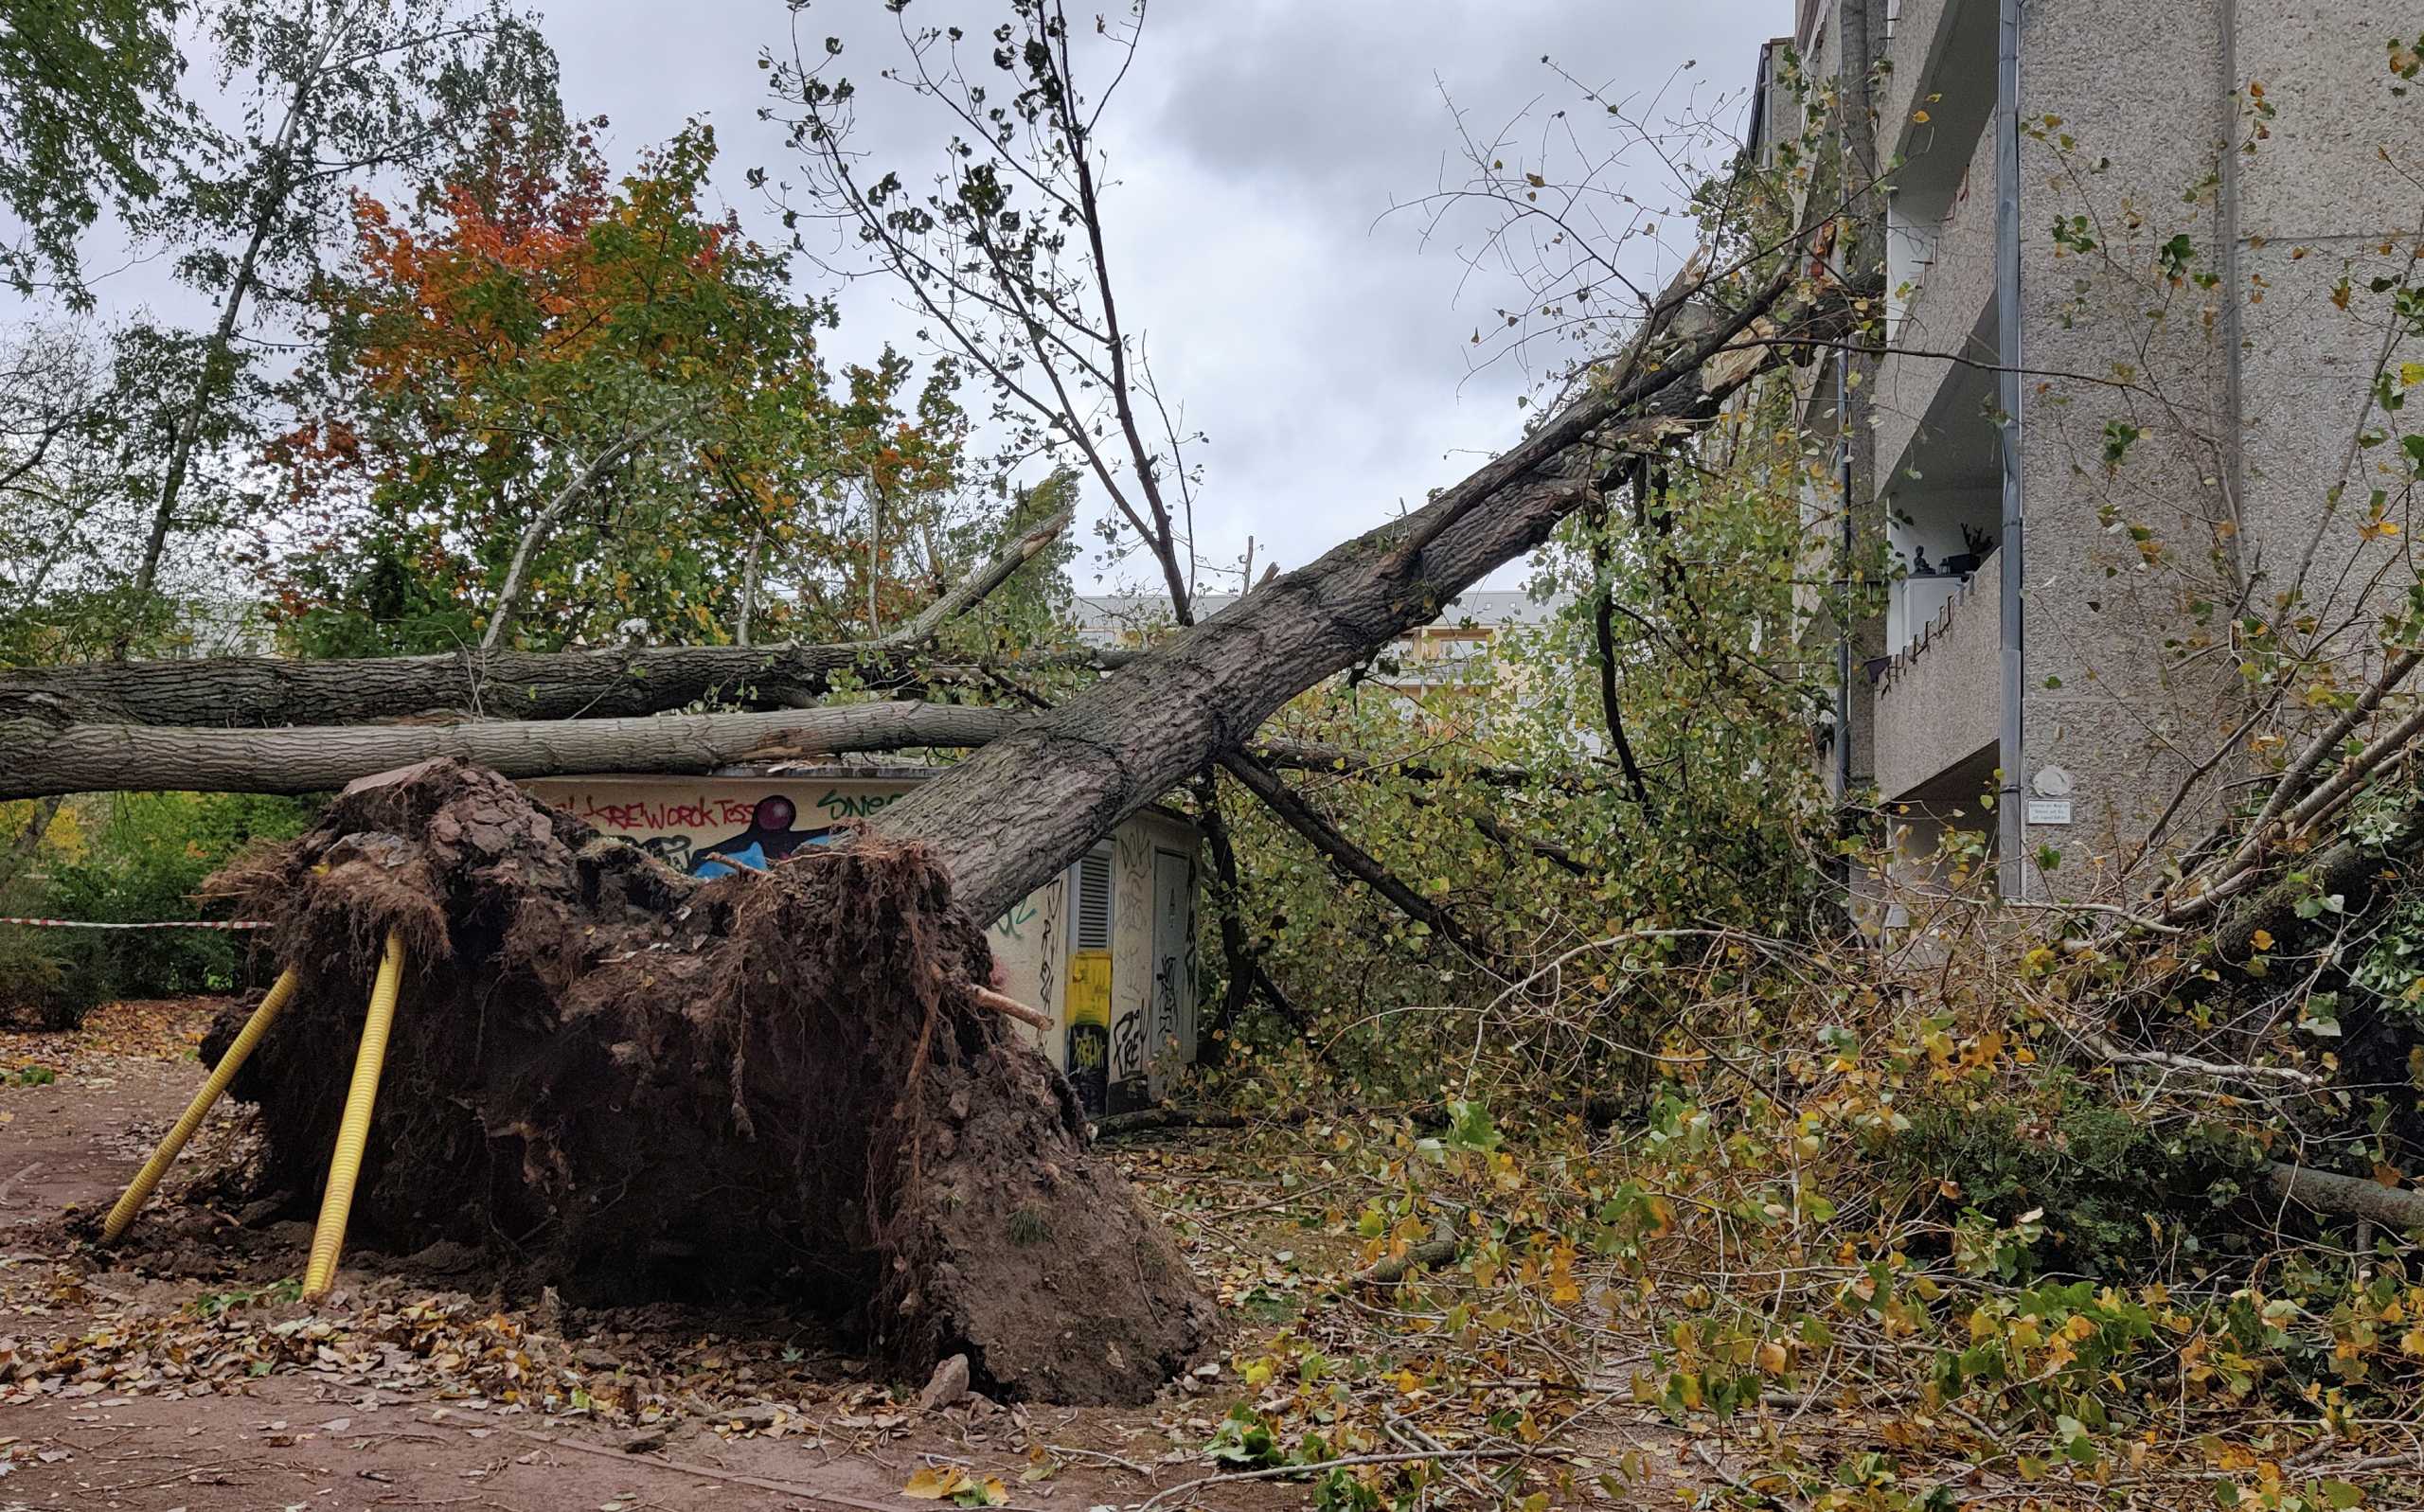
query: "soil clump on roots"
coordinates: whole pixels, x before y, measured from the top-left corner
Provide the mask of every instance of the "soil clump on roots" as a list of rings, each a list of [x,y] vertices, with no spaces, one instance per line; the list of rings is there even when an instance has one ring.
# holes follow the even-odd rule
[[[1063,1076],[970,994],[991,969],[981,928],[952,904],[947,869],[930,850],[867,836],[712,882],[680,876],[483,770],[441,760],[354,785],[310,834],[223,873],[214,889],[273,923],[270,949],[302,974],[301,990],[231,1089],[263,1113],[258,1184],[307,1217],[324,1181],[371,982],[389,931],[403,940],[406,973],[348,1244],[403,1255],[437,1244],[475,1246],[514,1283],[597,1303],[775,1295],[864,1331],[870,1349],[912,1371],[965,1351],[980,1386],[1007,1396],[1058,1401],[1134,1402],[1149,1398],[1209,1340],[1212,1309],[1123,1178],[1087,1149],[1080,1112]],[[215,1059],[233,1020],[205,1048]]]

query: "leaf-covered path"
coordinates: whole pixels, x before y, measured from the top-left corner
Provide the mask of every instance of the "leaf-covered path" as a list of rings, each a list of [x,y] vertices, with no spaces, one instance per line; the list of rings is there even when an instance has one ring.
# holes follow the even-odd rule
[[[914,1383],[886,1383],[797,1320],[705,1315],[676,1307],[579,1313],[544,1297],[523,1308],[464,1290],[456,1255],[349,1255],[340,1292],[316,1313],[294,1299],[308,1232],[293,1221],[248,1229],[203,1190],[210,1172],[242,1157],[248,1120],[240,1109],[216,1112],[120,1255],[101,1259],[75,1243],[62,1207],[105,1204],[179,1111],[201,1074],[193,1053],[216,1003],[114,1005],[75,1034],[0,1036],[0,1507],[124,1507],[132,1511],[454,1505],[508,1509],[831,1506],[916,1510],[900,1489],[917,1477],[1036,1508],[1132,1503],[1212,1469],[1192,1452],[1215,1429],[1218,1379],[1201,1379],[1159,1407],[1128,1413],[1001,1407],[979,1398],[922,1409]],[[1219,1488],[1221,1507],[1293,1504],[1296,1488],[1262,1482]]]
[[[1690,1439],[1647,1423],[1524,1448],[1527,1387],[1469,1395],[1407,1386],[1398,1378],[1326,1379],[1314,1344],[1362,1328],[1353,1282],[1370,1248],[1337,1219],[1366,1195],[1361,1183],[1309,1180],[1320,1152],[1278,1174],[1244,1136],[1189,1130],[1124,1147],[1120,1158],[1223,1306],[1226,1350],[1150,1407],[1129,1410],[1001,1406],[978,1396],[926,1408],[916,1381],[886,1381],[821,1329],[789,1316],[713,1314],[680,1307],[593,1310],[500,1294],[467,1253],[348,1254],[338,1292],[316,1311],[295,1298],[309,1226],[241,1205],[216,1179],[246,1159],[257,1140],[247,1110],[222,1104],[120,1250],[102,1255],[79,1237],[179,1112],[202,1075],[196,1053],[217,1001],[110,1005],[71,1034],[0,1034],[0,1511],[71,1506],[146,1512],[458,1506],[551,1512],[558,1508],[818,1507],[912,1512],[932,1500],[1030,1508],[1357,1506],[1351,1491],[1287,1460],[1343,1460],[1349,1474],[1391,1472],[1439,1450],[1429,1505],[1556,1494],[1558,1505],[1609,1503],[1593,1471],[1625,1461],[1635,1484],[1706,1481]],[[1235,1428],[1230,1411],[1248,1400],[1292,1427],[1285,1447]]]

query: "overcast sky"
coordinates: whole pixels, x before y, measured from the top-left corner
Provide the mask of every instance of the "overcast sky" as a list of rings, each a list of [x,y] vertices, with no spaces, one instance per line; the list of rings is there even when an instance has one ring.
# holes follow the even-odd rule
[[[1510,363],[1471,374],[1470,337],[1515,291],[1496,277],[1470,281],[1462,253],[1479,239],[1480,220],[1453,222],[1425,243],[1420,213],[1384,214],[1455,178],[1455,131],[1443,94],[1486,135],[1530,109],[1518,135],[1529,143],[1549,113],[1582,101],[1542,61],[1543,54],[1611,98],[1660,97],[1678,108],[1740,101],[1761,41],[1791,26],[1791,0],[1152,0],[1139,59],[1102,128],[1117,186],[1107,203],[1124,321],[1148,339],[1164,389],[1209,438],[1198,548],[1206,559],[1234,560],[1253,534],[1257,561],[1297,565],[1462,474],[1518,433],[1525,374]],[[778,127],[761,123],[760,48],[787,49],[793,19],[781,0],[553,0],[544,27],[561,57],[567,110],[611,117],[605,147],[616,169],[699,114],[718,128],[722,191],[761,240],[781,241],[764,205],[742,182],[744,169],[793,170]],[[797,22],[804,35],[850,37],[850,72],[865,76],[899,48],[881,0],[816,0]],[[854,361],[915,329],[885,291],[863,284],[847,292],[831,355]],[[104,316],[144,304],[200,322],[209,311],[151,263],[100,283]],[[915,168],[932,161],[935,128],[884,92],[868,98],[868,138]],[[1673,203],[1672,180],[1643,153],[1636,193],[1649,203]],[[920,0],[909,13],[940,22],[988,10],[978,0]],[[1587,106],[1574,119],[1588,142],[1605,126]]]

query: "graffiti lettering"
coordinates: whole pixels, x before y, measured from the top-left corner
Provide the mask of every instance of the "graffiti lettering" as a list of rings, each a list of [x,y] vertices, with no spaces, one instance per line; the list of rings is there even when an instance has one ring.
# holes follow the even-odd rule
[[[688,834],[663,834],[642,838],[637,844],[645,852],[673,870],[686,872],[690,866],[691,838]]]
[[[1103,1068],[1105,1051],[1101,1036],[1097,1034],[1083,1036],[1072,1034],[1070,1040],[1071,1072],[1077,1075],[1100,1074]]]
[[[1008,940],[1025,940],[1024,928],[1037,918],[1038,911],[1029,900],[1022,899],[1000,916],[992,926],[994,932]]]
[[[1041,926],[1041,947],[1038,973],[1040,1001],[1047,1014],[1057,1012],[1059,1007],[1056,964],[1060,939],[1060,923],[1063,886],[1062,881],[1056,880],[1044,889]]]
[[[628,831],[686,831],[722,828],[747,824],[755,808],[754,800],[706,797],[703,795],[683,801],[653,802],[638,801],[598,803],[583,792],[571,808],[577,817],[602,829]]]
[[[1066,1032],[1066,1058],[1069,1079],[1083,1110],[1089,1116],[1098,1116],[1106,1111],[1108,1089],[1105,1071],[1106,1050],[1106,1031],[1100,1023],[1070,1023]]]
[[[837,789],[829,789],[817,803],[829,819],[864,818],[869,817],[905,797],[905,792],[881,793],[846,793]]]
[[[1144,1077],[1146,1071],[1146,1017],[1141,1011],[1123,1014],[1114,1027],[1113,1050],[1113,1079],[1119,1082],[1131,1082]]]
[[[1157,1054],[1177,1044],[1179,1005],[1176,977],[1179,966],[1178,956],[1163,956],[1155,976],[1156,1007],[1155,1048]]]

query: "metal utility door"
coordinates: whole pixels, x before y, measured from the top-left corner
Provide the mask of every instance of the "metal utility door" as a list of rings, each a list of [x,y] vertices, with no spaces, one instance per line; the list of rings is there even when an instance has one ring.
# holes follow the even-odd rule
[[[1098,1117],[1107,1111],[1113,965],[1112,939],[1114,895],[1113,848],[1107,844],[1096,846],[1069,868],[1069,967],[1063,1012],[1066,1040],[1064,1065],[1085,1112]]]
[[[1166,1096],[1177,1069],[1194,1060],[1196,1014],[1193,950],[1194,872],[1192,858],[1177,851],[1155,851],[1151,940],[1152,980],[1150,1044],[1148,1074],[1150,1096],[1157,1102]]]

